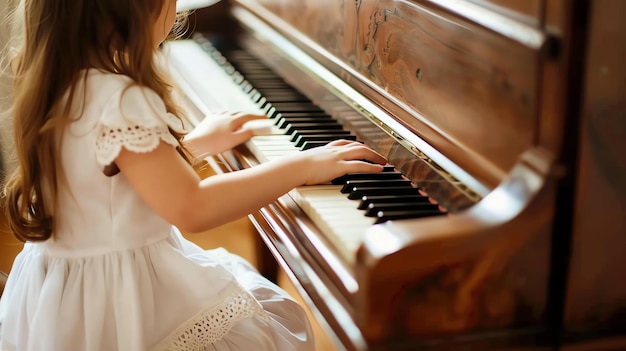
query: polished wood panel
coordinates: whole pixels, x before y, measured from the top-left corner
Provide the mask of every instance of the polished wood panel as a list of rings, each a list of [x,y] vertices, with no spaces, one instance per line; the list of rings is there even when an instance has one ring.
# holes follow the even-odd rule
[[[539,27],[542,23],[544,12],[544,7],[546,2],[550,2],[552,0],[526,0],[522,1],[516,0],[469,0],[471,1],[521,21],[525,21],[532,25]]]
[[[268,18],[269,22],[280,28],[283,22],[312,39],[319,52],[309,52],[321,61],[338,61],[347,66],[343,72],[341,68],[334,69],[339,76],[355,75],[391,101],[380,98],[378,102],[435,147],[481,180],[492,186],[499,183],[524,151],[531,146],[536,138],[537,124],[539,69],[548,41],[544,32],[498,13],[466,1],[457,2],[392,0],[378,1],[338,1],[318,6],[317,1],[283,2],[242,0],[241,3]],[[301,21],[303,15],[308,21]]]
[[[586,45],[585,84],[582,95],[579,145],[577,155],[576,178],[573,217],[571,267],[569,273],[564,327],[568,339],[579,342],[589,338],[624,336],[626,332],[626,284],[624,269],[626,264],[626,152],[626,71],[624,64],[626,57],[626,25],[621,14],[626,12],[626,1],[590,1],[589,14],[590,30]],[[623,337],[621,341],[605,345],[603,350],[626,350],[626,341]]]

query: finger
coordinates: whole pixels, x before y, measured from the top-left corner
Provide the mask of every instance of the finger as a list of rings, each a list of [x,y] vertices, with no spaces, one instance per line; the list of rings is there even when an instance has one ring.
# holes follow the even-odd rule
[[[384,164],[372,163],[361,161],[351,160],[353,161],[345,161],[346,166],[347,170],[347,173],[376,173],[381,172],[384,168]]]
[[[212,109],[214,110],[209,110],[208,113],[211,114],[217,115],[228,114],[229,112],[228,110],[224,109]]]
[[[238,114],[240,115],[235,115],[235,116],[232,121],[233,125],[237,127],[238,128],[245,124],[245,123],[253,120],[268,119],[267,116],[255,114]]]
[[[247,116],[254,116],[257,118],[267,118],[267,116],[266,115],[253,112],[237,111],[239,112],[233,112],[232,115],[236,117]]]
[[[379,153],[370,148],[366,146],[361,144],[362,145],[356,145],[353,147],[348,146],[345,151],[344,158],[352,160],[365,160],[369,161],[373,163],[384,165],[388,162],[386,158]]]
[[[254,135],[254,131],[250,129],[247,129],[243,128],[245,129],[240,129],[234,132],[233,133],[233,140],[236,141],[236,144],[240,144],[251,139]]]
[[[344,146],[352,144],[359,145],[363,145],[363,144],[357,141],[353,141],[344,139],[338,139],[332,141],[325,145],[334,146]]]

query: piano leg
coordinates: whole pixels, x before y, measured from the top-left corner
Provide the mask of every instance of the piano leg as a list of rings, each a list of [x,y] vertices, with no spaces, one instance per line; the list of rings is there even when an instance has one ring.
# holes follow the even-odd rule
[[[278,272],[279,268],[276,260],[273,256],[266,244],[263,241],[260,235],[255,235],[255,251],[257,264],[257,268],[262,275],[272,282],[278,284]]]

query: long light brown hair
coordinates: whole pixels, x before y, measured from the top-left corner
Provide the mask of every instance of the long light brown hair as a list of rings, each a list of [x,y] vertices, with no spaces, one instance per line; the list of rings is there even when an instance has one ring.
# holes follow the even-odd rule
[[[23,0],[14,16],[17,21],[22,21],[22,38],[16,54],[12,61],[14,103],[12,109],[14,120],[14,136],[18,166],[7,180],[2,199],[11,230],[17,238],[23,241],[46,241],[52,234],[54,226],[52,210],[56,196],[58,182],[63,176],[57,168],[58,154],[58,136],[69,121],[69,108],[82,71],[92,67],[129,76],[136,84],[150,88],[162,98],[168,111],[182,116],[171,95],[171,86],[166,75],[159,71],[155,58],[154,34],[155,23],[167,0],[95,0],[85,1],[63,0]],[[180,141],[183,136],[171,131]],[[69,99],[62,99],[69,91]]]

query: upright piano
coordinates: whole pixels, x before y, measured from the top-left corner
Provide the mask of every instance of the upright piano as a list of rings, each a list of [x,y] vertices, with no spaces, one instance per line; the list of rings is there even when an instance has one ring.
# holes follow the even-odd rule
[[[626,12],[626,1],[612,0],[230,0],[190,14],[189,36],[167,43],[164,48],[191,126],[216,111],[227,110],[261,113],[275,121],[271,135],[256,136],[243,145],[207,160],[217,172],[233,172],[340,138],[359,140],[387,156],[390,166],[376,178],[354,173],[325,185],[298,187],[249,216],[262,238],[261,252],[270,252],[274,258],[259,261],[262,272],[272,278],[279,262],[339,349],[360,350],[626,350],[626,69],[626,25],[620,16]]]

